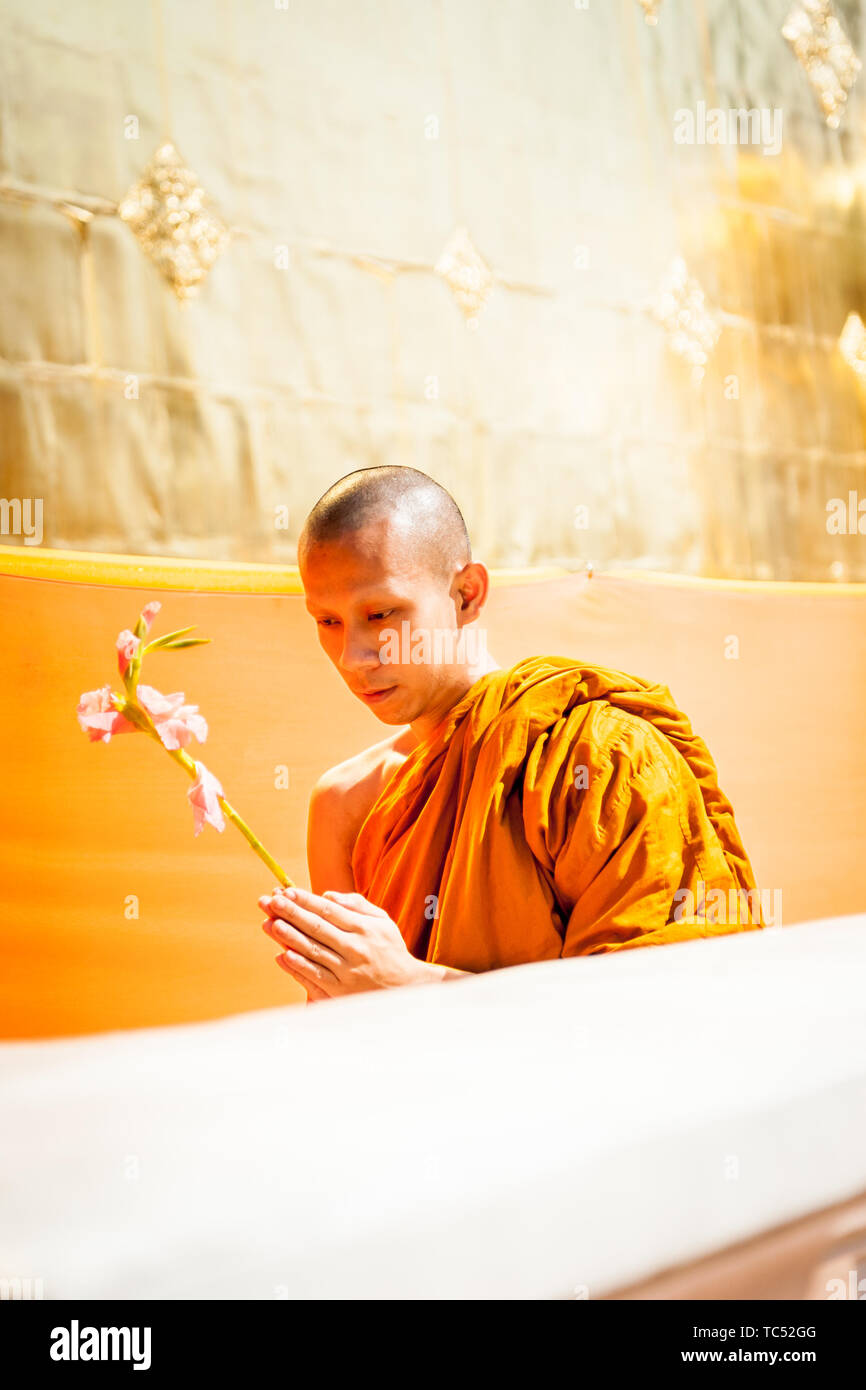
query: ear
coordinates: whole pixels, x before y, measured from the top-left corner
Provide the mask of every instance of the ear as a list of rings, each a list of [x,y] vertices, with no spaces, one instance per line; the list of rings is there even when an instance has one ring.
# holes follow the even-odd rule
[[[463,613],[471,609],[478,613],[486,601],[489,590],[489,572],[482,562],[474,561],[466,565],[458,578],[458,591],[460,598],[460,609]]]

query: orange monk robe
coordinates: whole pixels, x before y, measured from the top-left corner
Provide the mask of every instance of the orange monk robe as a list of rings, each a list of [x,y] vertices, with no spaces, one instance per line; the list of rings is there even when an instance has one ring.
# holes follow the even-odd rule
[[[481,677],[390,779],[360,828],[351,860],[357,891],[390,913],[415,957],[474,973],[539,960],[598,953],[714,935],[762,925],[752,871],[708,749],[673,702],[668,690],[622,673],[554,657],[538,657]],[[721,890],[735,910],[718,912]]]

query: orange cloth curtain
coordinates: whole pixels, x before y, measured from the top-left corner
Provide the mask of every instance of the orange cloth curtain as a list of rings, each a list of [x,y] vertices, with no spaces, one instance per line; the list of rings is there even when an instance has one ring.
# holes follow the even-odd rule
[[[147,740],[130,735],[92,746],[78,728],[75,711],[81,692],[117,680],[113,640],[151,597],[163,601],[159,632],[195,623],[211,646],[148,657],[150,681],[166,691],[183,690],[208,718],[211,732],[201,756],[224,784],[226,795],[293,877],[306,884],[304,841],[308,792],[322,770],[382,736],[384,728],[348,692],[320,650],[293,571],[94,556],[80,558],[15,550],[0,554],[0,737],[2,741],[0,1030],[5,1038],[53,1035],[195,1020],[304,998],[273,962],[274,947],[261,931],[257,895],[271,887],[266,870],[233,828],[194,837],[185,776]],[[865,909],[861,830],[866,820],[866,733],[862,714],[866,672],[866,588],[673,582],[648,577],[513,576],[497,575],[487,611],[488,647],[503,667],[534,654],[563,655],[666,684],[712,752],[759,883],[783,888],[785,922]]]

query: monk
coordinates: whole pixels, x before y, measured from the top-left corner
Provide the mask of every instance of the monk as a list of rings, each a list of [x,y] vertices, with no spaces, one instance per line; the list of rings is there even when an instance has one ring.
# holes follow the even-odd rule
[[[489,571],[473,557],[464,520],[451,494],[421,471],[385,465],[352,472],[326,491],[306,520],[299,543],[299,566],[307,603],[323,649],[353,694],[392,732],[386,738],[327,771],[312,790],[307,845],[311,892],[296,887],[260,898],[266,933],[282,948],[276,961],[315,1001],[364,990],[438,981],[528,962],[612,952],[763,926],[753,874],[710,754],[663,686],[562,656],[533,656],[503,670],[476,637],[489,589]]]

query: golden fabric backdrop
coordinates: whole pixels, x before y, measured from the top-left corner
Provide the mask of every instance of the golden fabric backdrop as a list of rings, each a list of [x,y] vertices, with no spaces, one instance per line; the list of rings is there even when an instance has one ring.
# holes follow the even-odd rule
[[[0,492],[4,498],[42,498],[47,546],[292,562],[302,515],[331,481],[354,467],[387,462],[417,465],[451,488],[465,511],[479,555],[496,565],[612,563],[716,575],[831,580],[866,578],[865,537],[827,532],[827,501],[865,496],[862,398],[838,340],[851,312],[864,315],[864,79],[855,80],[833,130],[782,27],[791,6],[710,0],[496,3],[491,0],[333,0],[319,4],[83,0],[48,8],[7,0],[0,213],[6,287],[0,324]],[[217,256],[196,297],[182,303],[136,238],[136,186],[167,139],[195,174],[174,198],[201,189],[229,239],[198,222],[197,242]],[[698,384],[657,316],[659,291],[679,257],[703,295],[712,352]],[[756,111],[750,143],[708,143],[706,109]],[[855,51],[866,53],[862,3],[839,0],[835,8]]]

